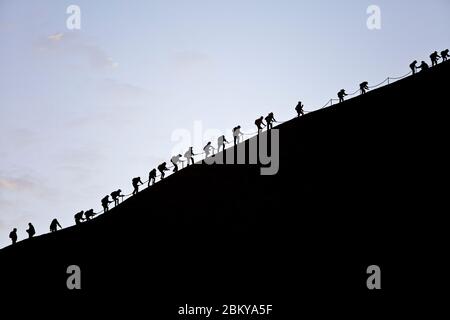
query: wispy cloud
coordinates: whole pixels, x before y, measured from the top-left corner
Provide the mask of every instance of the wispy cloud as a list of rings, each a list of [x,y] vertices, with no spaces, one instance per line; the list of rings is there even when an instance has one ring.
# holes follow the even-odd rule
[[[36,186],[35,182],[31,181],[30,179],[24,178],[2,177],[0,175],[0,190],[14,191],[23,190],[31,190],[36,188]]]
[[[52,41],[58,41],[62,40],[62,39],[64,35],[63,33],[59,33],[55,34],[48,36],[48,39]]]
[[[70,57],[84,59],[92,68],[100,69],[117,68],[120,64],[112,59],[113,58],[107,54],[105,50],[98,45],[90,41],[80,34],[72,33],[56,33],[40,39],[35,44],[37,49],[41,52],[57,55],[60,59],[61,57],[65,58]]]

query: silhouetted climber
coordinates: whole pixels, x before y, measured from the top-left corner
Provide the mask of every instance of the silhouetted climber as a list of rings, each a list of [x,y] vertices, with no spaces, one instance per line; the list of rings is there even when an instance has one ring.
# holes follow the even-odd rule
[[[188,151],[185,152],[184,156],[187,160],[187,166],[191,165],[190,164],[191,161],[193,165],[194,163],[193,155],[194,157],[193,147],[189,147]]]
[[[369,91],[368,83],[369,82],[365,81],[361,83],[360,86],[361,94],[365,94],[368,89]]]
[[[94,210],[92,209],[90,209],[86,211],[84,215],[85,215],[85,219],[88,221],[92,219],[91,218],[95,216]]]
[[[445,49],[447,50],[443,50],[441,53],[441,54],[443,61],[447,61],[450,56],[449,53],[449,49]]]
[[[420,66],[416,67],[419,68],[421,69],[421,72],[425,71],[429,69],[429,66],[426,62],[422,61]]]
[[[411,66],[409,66],[412,71],[412,74],[415,74],[417,70],[417,62],[418,64],[417,60],[415,60],[409,65]]]
[[[57,218],[53,219],[50,225],[50,231],[52,232],[56,232],[58,227],[61,229],[62,229],[62,228],[57,219],[55,219]]]
[[[442,57],[440,56],[439,56],[437,51],[433,52],[430,56],[431,62],[432,62],[432,66],[436,66],[438,63],[438,59]]]
[[[165,175],[165,171],[166,171],[170,170],[166,167],[166,162],[164,162],[158,166],[157,168],[160,172],[161,174],[161,179],[164,179]]]
[[[236,144],[239,143],[240,136],[243,136],[243,133],[240,132],[241,127],[239,124],[236,128],[235,126],[232,131],[234,140],[234,145],[238,145]]]
[[[25,231],[28,233],[28,237],[31,238],[36,234],[36,232],[34,227],[31,222],[30,224],[29,222],[28,226],[29,226],[27,230]]]
[[[122,197],[124,196],[120,193],[122,192],[121,189],[117,189],[119,190],[114,191],[110,194],[115,204],[115,206],[119,205],[120,201],[120,197]]]
[[[11,240],[13,245],[14,244],[17,242],[17,229],[15,228],[10,232],[9,237]]]
[[[82,224],[81,223],[81,221],[85,219],[83,217],[84,211],[81,211],[77,213],[74,216],[75,221],[76,225]]]
[[[150,183],[155,184],[156,174],[157,176],[156,169],[152,169],[149,173],[149,177],[148,186],[149,186],[152,184]]]
[[[346,95],[345,89],[341,89],[338,93],[337,95],[339,99],[339,103],[345,102],[344,101],[344,97],[348,95],[347,93]]]
[[[173,172],[177,172],[178,170],[178,163],[180,162],[180,158],[183,156],[180,154],[177,155],[172,157],[170,160],[174,167]]]
[[[273,112],[270,112],[265,118],[267,125],[268,130],[272,129],[273,125],[273,122],[277,121],[275,120]]]
[[[203,149],[205,153],[205,157],[208,157],[211,152],[212,152],[213,156],[214,154],[214,150],[216,149],[212,146],[210,140],[205,146]]]
[[[300,117],[300,115],[303,116],[304,114],[303,106],[304,108],[304,106],[301,101],[299,101],[296,107],[295,108],[295,109],[297,112],[298,117]]]
[[[109,195],[107,195],[101,200],[102,206],[103,207],[105,214],[108,210],[109,212],[109,203],[110,203],[114,202],[109,200]]]
[[[139,184],[143,184],[140,178],[141,177],[136,177],[132,179],[132,184],[134,188],[134,189],[132,194],[134,195],[138,193],[139,191]]]
[[[262,126],[266,127],[266,126],[263,122],[263,116],[261,116],[261,117],[255,120],[255,125],[257,126],[258,130],[258,135],[262,129],[263,130],[264,129],[260,126],[264,125]]]
[[[218,154],[220,151],[221,146],[223,151],[225,150],[225,144],[228,143],[229,143],[226,139],[225,135],[223,135],[219,137],[217,142],[218,146],[217,150]]]

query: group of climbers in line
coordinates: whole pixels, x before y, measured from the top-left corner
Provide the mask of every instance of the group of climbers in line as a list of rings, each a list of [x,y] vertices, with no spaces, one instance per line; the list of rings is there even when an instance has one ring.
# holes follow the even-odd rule
[[[258,135],[266,126],[268,130],[273,129],[273,122],[277,122],[274,117],[273,111],[265,117],[262,116],[255,120],[255,124],[258,130]],[[229,144],[224,134],[217,139],[217,150],[213,147],[211,142],[208,142],[203,149],[207,158],[210,154],[214,155],[214,151],[220,152],[220,149],[225,150],[225,144]],[[114,202],[115,206],[119,205],[120,199],[124,197],[120,188],[110,194],[113,201],[109,201],[109,195],[105,196],[101,201],[104,212],[108,212],[110,203]],[[149,172],[148,186],[155,184],[158,170],[160,174],[161,180],[165,178],[165,172],[169,170],[165,161]],[[82,221],[90,221],[96,214],[93,209],[88,209],[90,210],[77,212],[74,217],[76,225],[80,225]],[[436,50],[429,56],[433,67],[437,65],[440,58],[444,63],[450,57],[448,49],[441,51],[440,56]],[[431,67],[423,60],[418,67],[416,59],[409,66],[414,75],[418,70],[425,71]],[[244,135],[241,131],[241,126],[239,125],[232,129],[233,140],[235,146],[240,142],[240,138]],[[190,148],[184,153],[184,157],[187,161],[187,166],[194,164],[194,158],[195,154],[192,147],[188,147]],[[139,185],[143,184],[140,177],[132,178],[132,184],[134,189],[132,195],[139,193]],[[179,170],[178,165],[182,156],[183,155],[179,154],[169,159],[174,166],[173,173]],[[303,116],[305,113],[303,104],[300,100],[295,108],[298,117]],[[360,82],[359,89],[362,96],[369,90],[368,81]],[[53,219],[50,225],[50,232],[56,232],[58,228],[62,228],[57,219]],[[17,241],[17,227],[10,232],[9,237],[14,245]],[[31,239],[36,233],[34,226],[30,223],[26,231]],[[343,102],[345,97],[349,95],[342,88],[338,93],[339,102]],[[264,124],[263,120],[267,121]]]
[[[83,210],[75,214],[74,217],[76,225],[82,224],[80,223],[83,221],[88,221],[92,219],[96,214],[93,209],[88,209],[90,210],[84,211]],[[84,214],[84,218],[83,216]]]
[[[273,112],[270,112],[265,118],[262,116],[255,120],[255,125],[257,126],[258,134],[263,130],[264,127],[265,127],[269,130],[273,128],[273,122],[277,122],[274,117],[274,116]],[[263,118],[266,122],[266,125],[263,121]]]
[[[438,64],[438,60],[442,58],[443,62],[447,61],[450,56],[449,53],[449,49],[448,49],[441,51],[441,55],[439,55],[437,51],[435,51],[430,55],[430,59],[432,64],[432,68]],[[425,61],[421,61],[421,65],[417,66],[417,60],[414,60],[409,66],[413,74],[417,73],[417,69],[421,69],[421,71],[425,71],[429,69],[430,67]]]

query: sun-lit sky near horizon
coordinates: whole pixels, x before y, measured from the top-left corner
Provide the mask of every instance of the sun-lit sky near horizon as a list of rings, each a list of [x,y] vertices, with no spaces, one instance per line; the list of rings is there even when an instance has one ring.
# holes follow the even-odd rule
[[[171,141],[181,132],[191,132],[191,141],[182,140],[183,144],[193,144],[195,152],[218,135],[210,130],[221,131],[231,139],[231,128],[240,123],[244,130],[254,131],[253,120],[272,111],[278,120],[294,118],[296,101],[303,100],[306,111],[319,108],[342,88],[352,93],[364,79],[373,85],[388,77],[407,74],[409,63],[414,59],[429,61],[429,53],[450,47],[450,0],[415,1],[397,0],[290,1],[286,0],[189,0],[149,0],[41,1],[0,0],[0,247],[10,244],[9,233],[16,226],[20,240],[26,237],[27,223],[32,222],[39,234],[48,232],[49,222],[56,217],[64,227],[74,225],[73,215],[80,210],[101,209],[100,198],[119,188],[129,194],[132,177],[140,176],[146,181],[148,171],[177,152],[181,141]],[[68,30],[66,8],[73,3],[81,8],[81,30]],[[370,4],[381,8],[381,30],[369,30],[366,24]],[[202,127],[203,136],[193,136],[195,123]]]

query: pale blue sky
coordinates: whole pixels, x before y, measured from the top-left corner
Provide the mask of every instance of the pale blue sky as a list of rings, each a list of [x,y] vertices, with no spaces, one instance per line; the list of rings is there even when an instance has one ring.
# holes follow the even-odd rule
[[[81,209],[100,208],[100,199],[119,187],[126,191],[131,190],[130,179],[138,175],[145,181],[150,168],[170,158],[175,143],[170,136],[177,129],[193,130],[194,121],[201,121],[204,129],[224,130],[229,137],[229,129],[238,123],[251,130],[254,119],[271,111],[281,120],[292,118],[296,102],[301,98],[308,111],[320,107],[342,87],[353,92],[361,81],[379,82],[389,75],[398,76],[407,72],[409,61],[427,59],[431,51],[449,48],[450,2],[446,0],[414,1],[399,0],[297,1],[278,0],[176,1],[97,1],[41,1],[0,0],[0,247],[9,243],[8,234],[13,227],[19,228],[19,238],[25,237],[27,222],[33,222],[39,234],[47,231],[52,218],[57,217],[63,226],[73,225],[73,214]],[[66,9],[71,3],[81,7],[81,30],[66,30]],[[368,5],[378,5],[381,9],[381,30],[370,31],[366,26]]]

